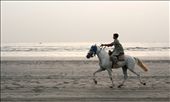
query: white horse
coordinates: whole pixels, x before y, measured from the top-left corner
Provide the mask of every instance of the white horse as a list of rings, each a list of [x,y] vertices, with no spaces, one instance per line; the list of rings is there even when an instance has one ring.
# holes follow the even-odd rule
[[[140,74],[134,71],[135,64],[139,65],[144,71],[148,71],[146,67],[142,62],[142,61],[135,57],[127,56],[129,55],[124,55],[124,59],[125,59],[124,61],[120,61],[116,64],[118,65],[113,67],[115,68],[112,68],[112,62],[110,61],[110,57],[108,53],[104,50],[106,49],[100,47],[96,45],[92,45],[89,51],[86,56],[88,59],[95,56],[96,55],[98,56],[100,69],[99,69],[95,72],[93,74],[93,79],[96,85],[97,83],[97,81],[95,77],[95,74],[102,71],[107,70],[111,81],[112,82],[112,86],[109,88],[113,88],[114,85],[112,77],[112,69],[114,69],[122,67],[123,72],[124,76],[124,80],[122,82],[118,87],[119,88],[121,88],[124,84],[128,77],[127,73],[127,69],[129,70],[136,75],[137,75],[138,78],[141,84],[146,85],[146,83],[142,82],[140,78]]]

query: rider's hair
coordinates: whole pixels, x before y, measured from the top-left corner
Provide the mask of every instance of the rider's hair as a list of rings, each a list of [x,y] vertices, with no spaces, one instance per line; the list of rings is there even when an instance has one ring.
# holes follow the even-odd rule
[[[119,34],[117,33],[112,34],[114,35],[114,37],[118,38],[119,36]]]

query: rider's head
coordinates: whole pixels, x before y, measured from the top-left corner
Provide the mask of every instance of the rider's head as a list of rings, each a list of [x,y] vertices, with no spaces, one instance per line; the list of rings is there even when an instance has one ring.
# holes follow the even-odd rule
[[[117,39],[119,37],[118,33],[114,33],[113,36],[114,39]]]

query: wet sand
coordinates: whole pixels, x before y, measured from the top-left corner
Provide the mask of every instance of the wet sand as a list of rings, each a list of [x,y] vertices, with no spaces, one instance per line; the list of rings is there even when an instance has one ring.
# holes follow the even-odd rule
[[[128,71],[129,78],[125,84],[122,88],[117,88],[123,79],[123,74],[121,69],[113,69],[113,75],[115,87],[111,89],[109,87],[111,84],[110,80],[108,77],[107,71],[102,72],[97,75],[98,84],[96,86],[93,82],[92,77],[93,72],[99,68],[98,61],[96,60],[1,60],[1,101],[4,102],[41,102],[39,101],[46,102],[80,102],[170,102],[170,60],[142,60],[148,67],[149,71],[145,72],[140,68],[136,66],[135,70],[142,75],[142,80],[146,82],[146,85],[141,85],[134,74]]]

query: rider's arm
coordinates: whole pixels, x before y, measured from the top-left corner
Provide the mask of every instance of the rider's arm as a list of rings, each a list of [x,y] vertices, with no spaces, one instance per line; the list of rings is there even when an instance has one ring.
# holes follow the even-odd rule
[[[109,46],[107,47],[113,46],[113,43],[109,43],[111,44],[101,44],[101,46]]]

